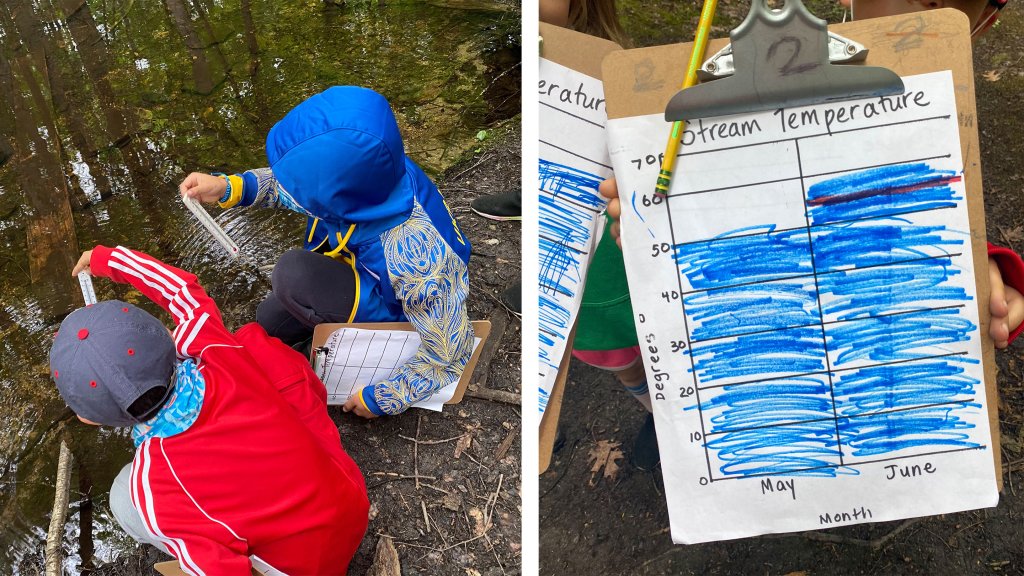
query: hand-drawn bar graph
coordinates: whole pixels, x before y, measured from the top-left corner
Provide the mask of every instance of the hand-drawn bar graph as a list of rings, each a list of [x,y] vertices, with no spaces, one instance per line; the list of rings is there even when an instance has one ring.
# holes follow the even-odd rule
[[[540,412],[543,413],[581,301],[590,255],[596,245],[605,203],[596,189],[611,172],[604,130],[606,116],[603,106],[603,91],[599,81],[542,58],[540,66],[539,233],[539,340]]]
[[[907,79],[914,105],[881,99],[777,111],[717,120],[750,129],[717,133],[736,137],[707,139],[700,122],[684,138],[677,176],[666,199],[652,197],[653,175],[641,163],[649,117],[612,120],[609,125],[620,192],[635,190],[623,220],[627,272],[648,279],[630,286],[650,380],[660,383],[654,408],[675,539],[697,541],[832,525],[830,508],[843,523],[889,519],[993,505],[996,497],[983,385],[971,243],[951,82],[947,73]],[[806,500],[794,508],[769,500],[778,488],[795,491],[798,484]],[[832,124],[840,107],[860,109],[857,120]],[[977,491],[950,500],[949,491],[965,484]],[[903,469],[928,478],[898,482]],[[695,527],[692,517],[715,516]]]

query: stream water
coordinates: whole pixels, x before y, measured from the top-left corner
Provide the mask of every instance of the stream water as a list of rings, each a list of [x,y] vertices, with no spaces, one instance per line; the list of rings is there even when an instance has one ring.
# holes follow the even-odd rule
[[[519,9],[506,1],[460,0],[392,4],[375,1],[155,0],[7,0],[0,13],[0,199],[0,574],[33,574],[41,568],[61,438],[75,453],[69,516],[65,529],[65,573],[79,573],[116,558],[129,545],[108,514],[105,495],[116,472],[131,459],[132,446],[125,432],[77,424],[57,394],[48,373],[48,351],[54,330],[66,314],[81,304],[81,293],[69,270],[80,252],[98,243],[133,246],[195,273],[221,306],[230,326],[250,320],[268,285],[259,270],[298,242],[304,219],[281,211],[210,211],[245,253],[242,262],[233,262],[180,204],[176,185],[190,170],[232,172],[265,165],[263,141],[273,123],[304,98],[336,83],[370,86],[390,98],[405,138],[407,153],[435,176],[519,111]],[[95,287],[99,299],[120,298],[146,305],[140,295],[98,279]]]

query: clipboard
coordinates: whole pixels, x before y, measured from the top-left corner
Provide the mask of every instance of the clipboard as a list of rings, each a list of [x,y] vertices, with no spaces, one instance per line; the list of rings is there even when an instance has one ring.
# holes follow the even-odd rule
[[[378,323],[326,323],[317,325],[314,330],[310,354],[310,363],[314,363],[318,349],[324,344],[330,335],[338,329],[347,328],[353,328],[365,330],[383,330],[416,332],[415,328],[410,322],[382,322]],[[480,344],[476,346],[471,357],[464,370],[453,397],[444,404],[449,405],[458,404],[462,400],[484,346],[490,334],[491,323],[487,320],[472,321],[474,336],[480,339]]]
[[[601,79],[601,62],[606,55],[612,52],[622,50],[619,45],[609,40],[584,34],[542,22],[538,25],[542,40],[541,57],[552,61],[597,79]],[[541,421],[539,432],[539,473],[544,473],[550,465],[565,386],[567,379],[573,341],[574,328],[566,340],[566,350],[561,360],[557,376]]]
[[[854,22],[830,25],[828,29],[865,46],[869,51],[864,64],[888,68],[902,75],[912,75],[951,69],[954,86],[971,236],[971,243],[978,299],[983,366],[991,432],[993,462],[998,489],[1002,492],[1001,453],[999,446],[998,400],[993,343],[988,335],[990,316],[987,304],[990,291],[987,268],[987,253],[974,80],[969,25],[966,15],[955,9],[939,9]],[[602,67],[609,119],[662,113],[677,91],[677,86],[691,52],[692,42],[639,49],[618,51],[606,57]],[[707,54],[713,54],[730,43],[726,38],[709,41]]]

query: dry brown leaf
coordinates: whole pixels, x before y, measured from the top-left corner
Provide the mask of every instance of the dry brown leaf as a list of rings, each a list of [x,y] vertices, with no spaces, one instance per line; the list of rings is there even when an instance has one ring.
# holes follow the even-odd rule
[[[591,471],[590,486],[596,486],[595,477],[602,467],[604,468],[603,477],[609,480],[614,480],[617,475],[619,468],[617,461],[623,458],[623,452],[617,448],[621,447],[621,443],[608,440],[602,440],[597,442],[596,446],[589,451],[588,458],[592,463]]]
[[[990,71],[983,73],[982,76],[985,79],[991,82],[995,82],[1000,80],[1002,72],[997,70],[990,70]]]
[[[454,456],[456,459],[460,459],[463,452],[470,447],[472,440],[472,435],[468,433],[464,435],[457,441],[455,449]]]
[[[1021,226],[1017,226],[1008,230],[1001,227],[997,227],[1004,244],[1009,245],[1015,244],[1024,239],[1024,227]]]
[[[783,576],[807,576],[809,572],[805,571],[795,571],[786,574]]]
[[[474,536],[478,536],[483,534],[487,528],[483,512],[478,508],[474,507],[468,511],[468,516],[473,520],[474,526]]]

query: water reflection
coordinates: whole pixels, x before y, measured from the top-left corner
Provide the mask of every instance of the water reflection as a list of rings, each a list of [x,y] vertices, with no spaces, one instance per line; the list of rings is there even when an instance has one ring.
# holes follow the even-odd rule
[[[518,113],[519,9],[509,3],[478,0],[384,5],[375,2],[168,0],[6,0],[0,7],[0,156],[0,527],[0,573],[34,573],[41,560],[60,438],[66,440],[77,461],[65,545],[69,573],[87,569],[92,555],[107,561],[120,547],[105,506],[105,492],[118,468],[130,459],[131,444],[123,433],[87,428],[73,421],[50,383],[46,356],[55,326],[82,298],[70,271],[81,250],[97,243],[130,245],[197,273],[222,306],[230,325],[249,320],[266,284],[256,266],[270,263],[301,234],[303,220],[278,211],[217,211],[216,218],[242,247],[248,263],[233,265],[180,204],[173,190],[187,171],[234,171],[264,165],[263,140],[272,123],[302,99],[332,84],[359,84],[375,88],[393,102],[410,156],[435,175],[475,144],[474,135]],[[98,297],[130,300],[157,312],[124,287],[96,281]]]

